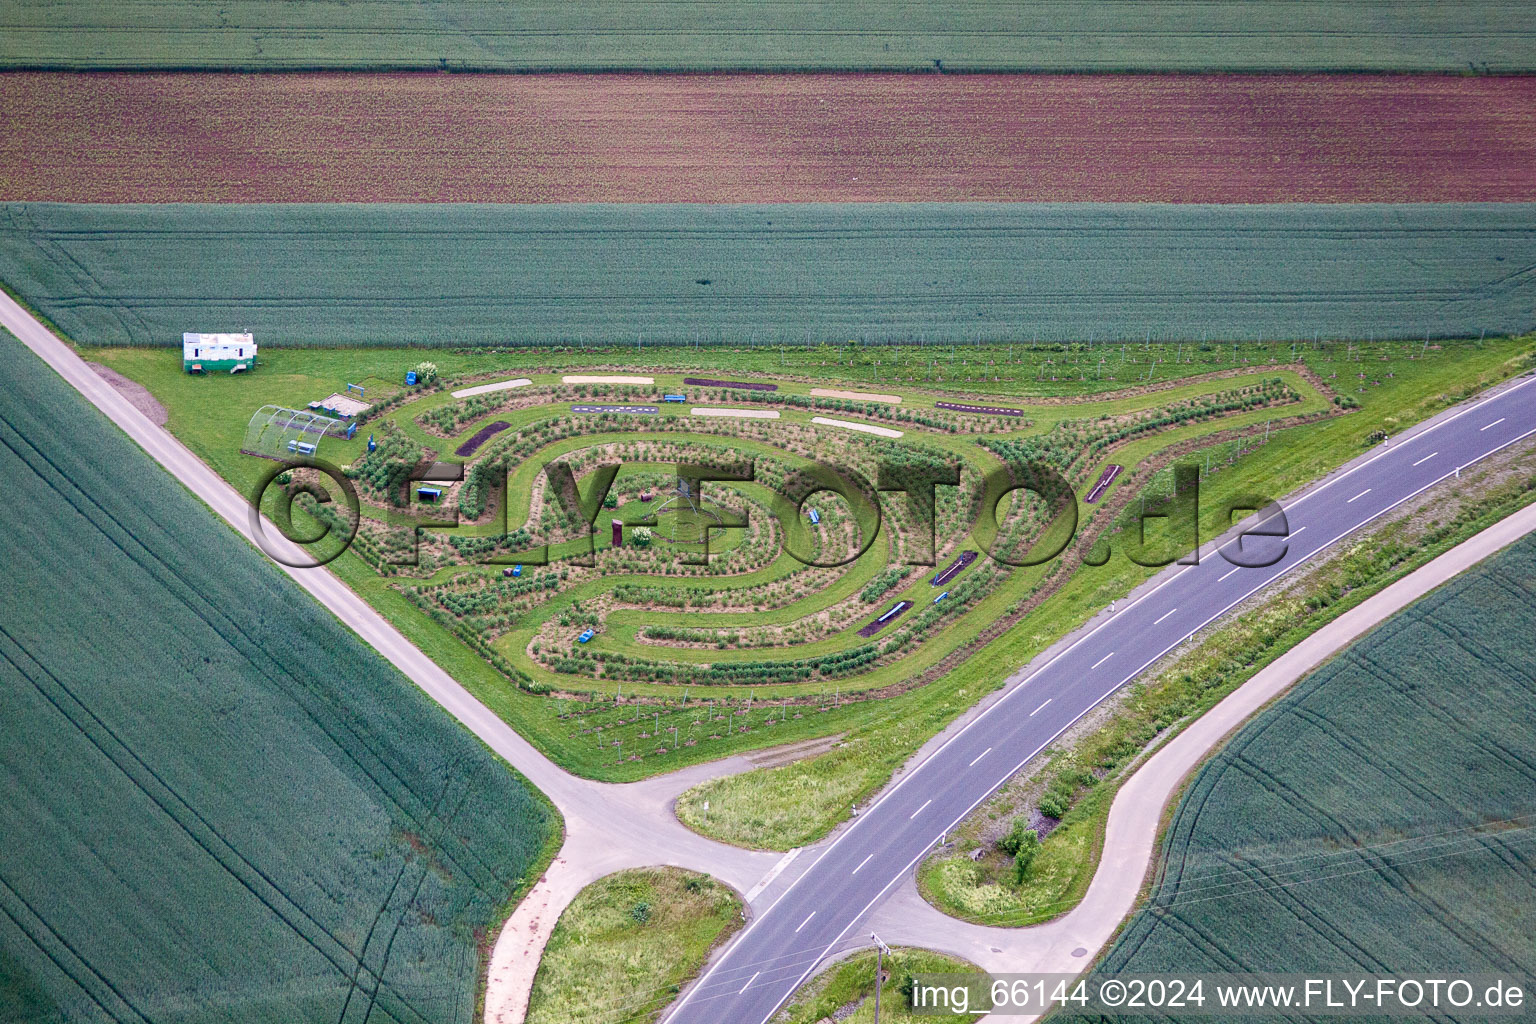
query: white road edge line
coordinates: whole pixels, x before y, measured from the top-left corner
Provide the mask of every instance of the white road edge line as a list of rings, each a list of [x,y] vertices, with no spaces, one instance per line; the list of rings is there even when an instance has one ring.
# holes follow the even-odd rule
[[[794,931],[798,934],[810,921],[815,916],[816,912],[813,910],[807,917]]]
[[[1111,652],[1092,665],[1090,670],[1097,668],[1112,657],[1115,652]]]
[[[1412,464],[1412,467],[1416,467],[1439,455],[1437,451],[1420,459]]]
[[[1176,607],[1171,609],[1158,619],[1154,621],[1153,625],[1157,625],[1164,621],[1178,610]]]
[[[1367,489],[1346,500],[1346,503],[1352,503],[1362,497],[1371,492],[1372,488],[1367,488]]]
[[[972,767],[976,764],[992,750],[992,747],[989,747],[985,750],[969,763],[968,767]]]
[[[1502,417],[1488,424],[1483,427],[1479,428],[1479,432],[1485,431],[1504,422],[1507,417]]]
[[[1029,717],[1033,717],[1050,704],[1052,699],[1048,699],[1034,710]]]
[[[930,799],[925,801],[920,807],[909,816],[909,820],[912,820],[932,803],[932,799]]]
[[[744,984],[741,990],[739,990],[738,995],[743,994],[757,978],[762,972],[758,971]]]
[[[1242,567],[1238,566],[1230,570],[1219,578],[1218,582],[1224,581],[1226,579],[1237,572]]]
[[[873,852],[863,859],[858,866],[851,873],[851,875],[855,875],[868,863],[871,858],[872,860]]]

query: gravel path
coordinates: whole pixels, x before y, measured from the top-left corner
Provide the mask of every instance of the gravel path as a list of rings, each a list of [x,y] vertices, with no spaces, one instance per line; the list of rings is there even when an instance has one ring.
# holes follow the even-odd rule
[[[110,367],[93,361],[85,364],[114,388],[136,409],[157,426],[163,427],[168,421],[168,412],[142,384],[125,377]]]

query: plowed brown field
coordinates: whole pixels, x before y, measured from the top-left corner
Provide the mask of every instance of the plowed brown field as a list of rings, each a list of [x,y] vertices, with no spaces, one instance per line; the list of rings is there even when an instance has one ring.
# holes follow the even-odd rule
[[[158,75],[0,74],[0,200],[117,201],[431,201],[540,202],[1149,201],[1185,202],[1536,201],[1536,78],[1375,76],[639,75]]]

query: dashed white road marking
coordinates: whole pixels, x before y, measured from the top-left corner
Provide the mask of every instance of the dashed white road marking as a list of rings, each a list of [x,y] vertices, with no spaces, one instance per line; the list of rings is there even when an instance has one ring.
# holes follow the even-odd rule
[[[1115,652],[1111,652],[1092,665],[1090,670],[1097,668],[1112,657]]]
[[[743,986],[741,990],[739,990],[738,995],[743,994],[757,978],[761,973],[761,971],[755,973]]]
[[[1232,569],[1219,578],[1218,582],[1223,581],[1238,571],[1241,567],[1239,566]]]
[[[851,873],[851,875],[856,875],[860,869],[867,864],[873,855],[872,853],[865,857],[855,869]]]
[[[1506,417],[1501,417],[1498,419],[1488,424],[1483,427],[1479,428],[1479,433],[1505,422]]]
[[[1434,452],[1411,464],[1414,468],[1437,456],[1439,452]]]
[[[1157,619],[1153,624],[1156,625],[1161,623],[1177,611],[1177,608],[1173,608]]]
[[[924,802],[913,814],[909,816],[909,820],[915,819],[915,817],[925,809],[932,802],[931,798]]]
[[[1348,499],[1346,503],[1352,503],[1362,497],[1371,492],[1372,488],[1368,488],[1363,491]]]
[[[801,924],[794,930],[798,934],[812,918],[814,918],[816,911],[813,910]]]
[[[968,767],[973,766],[989,753],[990,753],[993,748],[989,747],[985,750],[969,763]]]
[[[1029,717],[1033,717],[1050,704],[1052,699],[1048,699],[1034,710]]]

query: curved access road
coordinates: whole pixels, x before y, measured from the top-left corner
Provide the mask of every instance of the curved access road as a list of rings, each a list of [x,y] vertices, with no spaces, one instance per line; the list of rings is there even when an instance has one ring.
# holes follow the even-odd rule
[[[954,734],[861,814],[738,938],[672,1009],[666,1024],[762,1024],[947,831],[1073,723],[1205,625],[1337,541],[1465,467],[1536,433],[1536,377],[1527,376],[1425,423],[1283,504],[1283,513],[1262,520],[1284,536],[1226,543],[1219,551],[1203,549],[1198,564],[1169,567],[1127,604],[1042,662],[1011,680],[1003,696]],[[1239,567],[1234,560],[1273,562],[1263,567]]]

